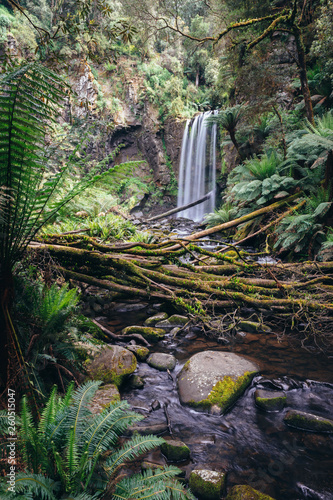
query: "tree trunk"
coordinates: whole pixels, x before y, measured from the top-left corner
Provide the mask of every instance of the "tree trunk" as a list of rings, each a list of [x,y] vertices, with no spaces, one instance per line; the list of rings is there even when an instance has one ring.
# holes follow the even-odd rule
[[[294,26],[293,32],[295,37],[296,44],[298,56],[299,71],[299,75],[301,86],[301,88],[304,99],[306,114],[308,121],[314,126],[314,116],[313,109],[307,76],[306,61],[304,47],[301,30],[298,26]]]

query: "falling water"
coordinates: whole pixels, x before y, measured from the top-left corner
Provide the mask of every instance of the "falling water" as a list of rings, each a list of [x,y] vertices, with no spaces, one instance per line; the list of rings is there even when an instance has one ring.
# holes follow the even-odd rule
[[[177,206],[180,207],[200,199],[211,192],[211,196],[205,201],[193,207],[187,209],[179,213],[177,217],[185,217],[197,221],[201,221],[206,213],[214,212],[215,204],[216,162],[216,132],[217,128],[216,124],[207,124],[206,120],[209,116],[217,114],[217,111],[208,111],[197,116],[192,120],[187,121],[183,137],[180,163],[178,197]]]

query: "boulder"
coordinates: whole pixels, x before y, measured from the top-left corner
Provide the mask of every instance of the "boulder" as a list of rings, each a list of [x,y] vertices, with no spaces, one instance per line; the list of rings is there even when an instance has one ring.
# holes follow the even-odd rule
[[[186,444],[179,440],[169,440],[164,442],[161,446],[161,450],[163,454],[164,454],[168,461],[173,462],[178,462],[188,460],[190,457],[190,450]]]
[[[278,411],[283,409],[286,403],[286,394],[282,391],[271,391],[259,389],[255,391],[255,401],[257,406],[262,409],[266,411]]]
[[[196,469],[191,472],[189,479],[189,486],[192,492],[195,496],[201,500],[219,500],[223,491],[225,483],[226,474],[222,472],[218,471],[214,471],[205,469]]]
[[[129,350],[134,353],[134,354],[138,360],[142,362],[146,360],[149,354],[149,349],[146,347],[135,345],[128,345],[127,348]]]
[[[177,327],[181,327],[185,325],[189,320],[187,317],[179,315],[173,315],[167,319],[158,322],[155,326],[159,328],[164,328],[169,330],[174,328]]]
[[[287,412],[284,418],[285,423],[290,426],[308,431],[333,433],[333,420],[308,413],[296,410],[291,410]]]
[[[201,408],[210,408],[216,404],[223,412],[228,408],[234,404],[250,383],[253,377],[259,370],[258,366],[252,362],[236,354],[227,352],[207,351],[203,351],[192,356],[185,364],[178,376],[178,386],[180,399],[183,404]]]
[[[238,485],[231,488],[225,500],[274,500],[273,498],[258,491],[247,485]]]
[[[165,331],[163,329],[144,326],[128,326],[122,330],[123,335],[130,334],[139,334],[141,335],[149,342],[155,343],[162,339],[165,335]]]
[[[92,413],[100,413],[101,411],[117,401],[120,401],[120,395],[117,387],[113,384],[108,384],[99,388],[96,393],[89,406]]]
[[[167,319],[168,318],[168,314],[164,312],[159,312],[161,313],[156,314],[153,316],[146,319],[144,323],[145,326],[154,326],[159,322]]]
[[[173,370],[175,368],[176,364],[176,359],[173,355],[162,353],[152,353],[147,360],[148,365],[161,371]]]
[[[118,346],[105,346],[102,351],[99,352],[87,366],[87,370],[91,378],[97,380],[101,380],[105,383],[113,383],[119,388],[125,378],[132,374],[135,370],[137,366],[137,360],[133,353],[126,349]]]

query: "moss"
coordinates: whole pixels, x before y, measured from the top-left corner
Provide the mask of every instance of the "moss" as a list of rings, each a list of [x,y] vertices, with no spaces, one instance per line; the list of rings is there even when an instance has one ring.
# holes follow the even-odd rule
[[[257,372],[246,372],[235,380],[233,380],[231,376],[226,376],[215,384],[207,398],[198,402],[188,402],[192,406],[196,406],[204,409],[216,405],[221,408],[222,412],[226,411],[229,407],[233,405],[242,394],[250,383]]]
[[[304,412],[299,412],[295,410],[291,410],[285,415],[284,421],[290,426],[306,430],[317,432],[324,432],[333,433],[333,420],[327,419],[316,415],[308,414]]]
[[[217,472],[206,470],[195,470],[191,472],[189,479],[189,486],[193,494],[200,499],[205,500],[219,500],[221,494],[224,487],[225,479],[225,474],[221,472]]]
[[[161,446],[161,451],[169,461],[174,462],[178,462],[190,459],[190,450],[186,444],[180,441],[176,440],[170,440],[164,442]]]
[[[123,334],[141,334],[144,338],[150,342],[157,342],[162,339],[165,335],[165,333],[163,329],[157,328],[138,326],[131,326],[124,328],[122,331]]]
[[[227,495],[226,500],[274,500],[273,498],[265,494],[258,491],[247,485],[238,485],[233,487]]]
[[[143,361],[148,357],[149,353],[149,349],[148,349],[145,347],[140,347],[136,349],[135,353],[139,361]]]
[[[261,397],[256,397],[255,401],[258,406],[263,409],[269,411],[276,411],[281,409],[285,406],[286,402],[286,396],[280,396],[278,397],[267,398]]]

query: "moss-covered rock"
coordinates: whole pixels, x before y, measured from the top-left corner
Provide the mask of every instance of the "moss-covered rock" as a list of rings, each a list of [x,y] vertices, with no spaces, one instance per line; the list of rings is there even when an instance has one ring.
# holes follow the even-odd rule
[[[144,323],[145,326],[154,326],[159,322],[167,319],[168,318],[168,314],[164,312],[159,312],[161,313],[156,314],[153,316],[146,319]]]
[[[238,485],[231,488],[225,500],[274,500],[273,498],[256,490],[251,487],[247,485]]]
[[[87,365],[87,370],[91,378],[97,380],[101,380],[106,384],[112,383],[119,387],[120,387],[124,380],[135,371],[137,364],[137,360],[133,353],[126,349],[118,346],[110,346],[106,345]]]
[[[240,321],[242,322],[238,323],[238,328],[247,332],[252,333],[261,332],[270,333],[271,329],[267,326],[262,323],[250,321]]]
[[[149,342],[155,343],[162,339],[165,335],[165,331],[163,329],[144,326],[128,326],[122,330],[123,335],[130,334],[139,334],[141,335]]]
[[[179,440],[169,440],[164,442],[161,446],[161,450],[163,454],[164,454],[168,461],[173,462],[178,462],[188,460],[190,457],[190,450],[186,444]]]
[[[187,363],[186,362],[178,377],[178,383],[179,395],[182,403],[195,407],[202,408],[210,408],[216,404],[224,412],[235,403],[250,383],[253,377],[258,371],[258,367],[253,363],[238,355],[231,353],[212,351],[206,351],[193,355]]]
[[[100,413],[104,409],[108,407],[115,402],[120,401],[120,394],[118,388],[113,384],[106,384],[108,385],[101,386],[96,393],[90,404],[90,410],[94,413]]]
[[[258,389],[256,390],[254,395],[256,404],[258,407],[266,411],[278,411],[284,408],[286,401],[286,394],[282,391],[270,391]]]
[[[130,387],[133,389],[141,389],[143,388],[145,384],[143,378],[137,375],[133,375],[130,379],[129,384],[130,382]]]
[[[162,353],[152,353],[147,360],[148,365],[161,371],[173,370],[175,368],[176,364],[176,359],[173,355]]]
[[[134,353],[135,357],[136,355],[137,360],[142,362],[146,360],[149,355],[149,349],[146,347],[135,345],[130,345],[132,346],[128,346],[127,349]]]
[[[296,410],[291,410],[287,412],[284,418],[285,423],[290,426],[309,431],[320,432],[333,433],[333,420],[308,413]]]
[[[205,469],[196,469],[191,472],[189,479],[189,486],[192,492],[195,496],[201,500],[219,500],[224,488],[226,475],[222,472],[218,471],[213,471]]]

